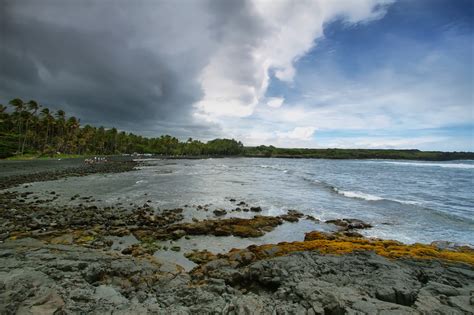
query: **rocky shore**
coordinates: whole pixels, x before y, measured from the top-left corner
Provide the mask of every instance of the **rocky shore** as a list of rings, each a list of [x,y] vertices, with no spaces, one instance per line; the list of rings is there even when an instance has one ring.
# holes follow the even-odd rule
[[[3,178],[0,187],[0,314],[220,314],[474,314],[474,251],[468,247],[447,248],[451,244],[407,245],[394,241],[363,238],[359,231],[372,225],[356,219],[337,219],[323,223],[334,227],[332,232],[315,231],[307,234],[304,240],[287,243],[256,245],[219,254],[210,250],[183,252],[184,256],[197,265],[189,272],[178,266],[153,255],[158,250],[182,251],[173,242],[198,236],[252,238],[260,237],[280,226],[301,220],[318,221],[293,209],[277,217],[260,215],[261,208],[234,200],[235,208],[209,210],[206,205],[196,206],[195,211],[207,212],[212,217],[185,219],[187,207],[157,211],[147,203],[130,208],[119,205],[99,208],[87,197],[75,196],[81,203],[63,207],[52,206],[49,202],[55,200],[57,194],[52,192],[49,200],[41,200],[27,192],[19,193],[5,189],[35,181],[53,180],[70,176],[83,176],[96,173],[131,171],[137,164],[132,161],[116,161],[66,170]],[[117,241],[131,236],[135,242],[117,247]],[[249,215],[245,218],[232,216],[244,212]]]

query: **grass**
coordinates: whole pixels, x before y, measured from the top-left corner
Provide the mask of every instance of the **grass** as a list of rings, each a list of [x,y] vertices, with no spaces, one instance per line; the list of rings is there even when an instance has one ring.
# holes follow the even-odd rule
[[[94,155],[90,155],[68,154],[56,154],[49,156],[37,154],[25,154],[21,155],[17,155],[10,157],[6,158],[5,160],[19,161],[30,160],[51,160],[62,159],[81,158],[87,158],[92,156]]]

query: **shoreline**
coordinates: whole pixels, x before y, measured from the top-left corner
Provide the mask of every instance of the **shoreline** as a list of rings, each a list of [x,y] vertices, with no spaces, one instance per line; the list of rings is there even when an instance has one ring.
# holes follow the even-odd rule
[[[302,220],[318,220],[294,211],[275,217],[259,216],[259,207],[244,203],[240,206],[252,214],[253,218],[221,218],[222,213],[214,211],[215,219],[183,221],[183,208],[170,209],[157,213],[147,204],[130,211],[116,205],[102,209],[88,204],[89,199],[84,199],[82,206],[52,207],[46,202],[27,203],[28,192],[20,195],[5,189],[35,181],[53,180],[73,176],[132,171],[139,163],[133,161],[116,161],[107,163],[36,174],[33,178],[29,174],[3,179],[0,186],[1,214],[4,223],[0,235],[0,281],[6,289],[0,288],[0,312],[27,309],[31,312],[45,310],[75,312],[83,309],[98,313],[107,311],[142,312],[219,311],[231,314],[237,310],[259,310],[264,314],[279,310],[334,314],[351,310],[370,313],[374,310],[408,312],[444,310],[448,312],[464,312],[473,307],[471,292],[474,288],[474,252],[472,248],[460,247],[448,248],[452,244],[407,245],[394,241],[363,238],[357,231],[371,225],[353,218],[322,222],[336,227],[334,233],[310,232],[301,242],[255,245],[217,255],[209,251],[188,252],[184,255],[197,265],[188,273],[180,267],[154,256],[155,252],[167,242],[166,251],[178,252],[182,251],[173,244],[176,240],[206,235],[217,238],[231,235],[250,239],[263,235],[278,226]],[[116,240],[133,235],[138,241],[119,250],[111,250]],[[32,297],[22,298],[27,290],[33,290],[24,283],[31,278],[37,280],[38,286],[32,292]],[[78,280],[72,287],[64,276]],[[373,274],[370,270],[376,265],[380,272]],[[437,282],[445,276],[443,284]],[[233,210],[223,210],[232,214]]]
[[[18,156],[20,155],[0,159],[0,161],[25,161],[48,160],[81,159],[90,158],[96,156],[110,158],[141,158],[164,159],[202,159],[225,158],[260,158],[264,159],[269,158],[294,159],[317,159],[340,160],[389,160],[412,161],[440,162],[457,161],[474,161],[474,152],[434,152],[411,150],[405,150],[412,153],[430,154],[433,156],[408,156],[395,153],[391,154],[384,154],[378,153],[378,151],[385,152],[391,150],[375,150],[341,149],[341,151],[349,151],[343,156],[326,155],[328,153],[320,154],[309,153],[305,154],[273,154],[269,155],[261,154],[249,154],[247,153],[235,155],[182,155],[136,154],[109,155],[93,154],[80,155],[72,154],[61,154],[52,156],[30,155]],[[321,149],[324,151],[329,151],[332,149]],[[357,152],[362,150],[364,154]],[[373,151],[373,153],[367,153],[367,151]],[[312,149],[303,149],[307,151]],[[403,153],[403,150],[397,150]],[[339,151],[336,148],[335,152]]]

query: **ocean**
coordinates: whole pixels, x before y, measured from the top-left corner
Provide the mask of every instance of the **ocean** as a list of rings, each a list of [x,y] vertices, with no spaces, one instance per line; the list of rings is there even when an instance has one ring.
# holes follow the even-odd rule
[[[387,160],[335,160],[313,159],[245,158],[220,158],[197,160],[171,160],[147,159],[139,169],[133,172],[113,174],[97,174],[79,178],[68,178],[56,181],[35,183],[26,188],[20,187],[19,191],[33,191],[46,197],[52,189],[61,196],[54,203],[69,204],[72,195],[93,196],[99,206],[110,205],[119,203],[131,207],[149,202],[156,210],[188,206],[187,219],[213,217],[212,208],[234,209],[236,205],[230,200],[245,201],[250,205],[263,207],[262,215],[281,215],[291,208],[313,216],[321,221],[340,218],[357,218],[372,224],[373,228],[361,231],[365,236],[399,240],[406,243],[428,243],[441,240],[474,245],[474,161],[459,161],[437,162]],[[314,229],[326,229],[323,225],[301,219],[299,223],[287,223],[254,243],[302,240],[304,233]],[[211,211],[204,213],[191,210],[198,205],[209,205]],[[255,213],[233,212],[227,216],[249,217]],[[222,250],[236,245],[233,237]],[[245,239],[245,245],[252,243]]]

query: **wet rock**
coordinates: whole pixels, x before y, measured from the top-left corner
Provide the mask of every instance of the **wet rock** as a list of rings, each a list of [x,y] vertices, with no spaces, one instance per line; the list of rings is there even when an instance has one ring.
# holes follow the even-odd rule
[[[206,250],[202,250],[204,251],[195,251],[184,254],[185,257],[197,264],[200,264],[208,262],[212,260],[217,259],[216,255]]]
[[[140,257],[144,256],[153,255],[158,249],[157,247],[152,244],[134,244],[122,250],[121,253],[124,255],[131,255],[135,257]]]
[[[256,216],[252,219],[234,218],[215,220],[207,220],[190,223],[176,224],[169,227],[166,232],[160,234],[156,233],[152,233],[153,236],[162,239],[169,239],[171,233],[177,230],[181,230],[185,231],[187,235],[204,235],[227,236],[232,235],[242,237],[258,237],[263,235],[267,232],[272,230],[278,225],[282,224],[282,220],[280,218],[265,216]],[[137,233],[138,231],[133,232],[137,238],[141,238],[146,237],[146,234]]]
[[[431,244],[431,245],[437,247],[435,248],[444,249],[457,250],[461,250],[466,247],[456,242],[442,241],[433,241]]]
[[[213,211],[214,215],[219,216],[223,216],[227,214],[227,211],[223,209],[217,209]]]
[[[324,223],[326,223],[333,224],[337,226],[341,229],[343,230],[358,229],[363,229],[370,228],[373,226],[372,225],[361,220],[357,219],[344,219],[329,220]]]
[[[170,249],[173,251],[179,252],[181,249],[181,247],[179,246],[172,246]]]
[[[283,215],[280,215],[279,217],[286,221],[291,222],[298,222],[300,218],[301,218],[305,215],[300,212],[295,210],[288,210],[287,214]]]
[[[257,207],[250,207],[250,211],[255,212],[261,212],[262,210],[263,209],[259,206],[255,206]]]
[[[172,239],[176,240],[181,238],[185,236],[186,235],[186,231],[182,230],[176,230],[171,233],[172,237]]]

